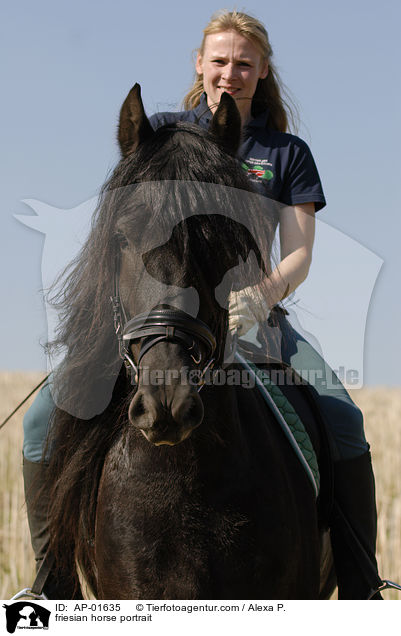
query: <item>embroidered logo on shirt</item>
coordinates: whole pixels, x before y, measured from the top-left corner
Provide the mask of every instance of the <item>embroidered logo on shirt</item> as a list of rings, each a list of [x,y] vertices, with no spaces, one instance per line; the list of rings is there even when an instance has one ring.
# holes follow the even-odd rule
[[[263,180],[270,181],[274,176],[274,172],[270,169],[273,164],[266,159],[258,159],[250,157],[245,160],[241,165],[251,179],[255,181]]]

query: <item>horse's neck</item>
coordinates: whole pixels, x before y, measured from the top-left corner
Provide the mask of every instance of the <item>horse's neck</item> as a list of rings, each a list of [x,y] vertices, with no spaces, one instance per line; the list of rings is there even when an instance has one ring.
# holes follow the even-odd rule
[[[241,429],[240,414],[238,406],[238,397],[235,387],[224,386],[214,386],[207,390],[202,394],[202,399],[204,406],[205,415],[201,426],[208,426],[229,441],[241,433]]]
[[[230,386],[212,387],[210,391],[206,391],[202,397],[204,408],[204,418],[199,430],[199,438],[202,439],[209,436],[210,453],[217,456],[221,454],[225,457],[231,452],[236,453],[239,448],[243,458],[246,454],[247,444],[247,436],[243,419],[241,419],[241,412],[238,392],[235,387]]]

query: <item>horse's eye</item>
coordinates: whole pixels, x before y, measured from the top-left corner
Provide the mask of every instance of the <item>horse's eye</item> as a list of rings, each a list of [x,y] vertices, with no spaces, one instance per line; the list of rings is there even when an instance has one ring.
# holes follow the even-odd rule
[[[120,248],[121,249],[126,249],[129,245],[129,243],[125,235],[121,232],[117,233],[117,241]]]

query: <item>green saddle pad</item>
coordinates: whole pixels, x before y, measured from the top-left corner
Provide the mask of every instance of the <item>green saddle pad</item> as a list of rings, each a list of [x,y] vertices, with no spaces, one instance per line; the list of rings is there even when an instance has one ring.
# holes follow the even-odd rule
[[[237,353],[236,358],[256,377],[256,384],[283,430],[298,458],[301,462],[314,489],[317,498],[320,488],[320,475],[317,458],[310,438],[301,420],[291,404],[287,399],[278,386],[271,381],[268,372],[260,369]]]

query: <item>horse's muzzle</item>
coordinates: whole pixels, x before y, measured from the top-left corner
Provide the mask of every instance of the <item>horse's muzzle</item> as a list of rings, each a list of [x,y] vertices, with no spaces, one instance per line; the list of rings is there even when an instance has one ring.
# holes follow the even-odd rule
[[[155,445],[175,445],[187,439],[195,429],[201,424],[204,413],[203,403],[197,391],[186,385],[177,385],[167,400],[163,387],[140,387],[131,402],[128,413],[131,424],[138,428],[149,442]]]

